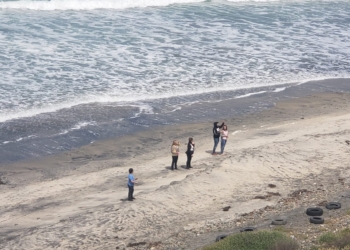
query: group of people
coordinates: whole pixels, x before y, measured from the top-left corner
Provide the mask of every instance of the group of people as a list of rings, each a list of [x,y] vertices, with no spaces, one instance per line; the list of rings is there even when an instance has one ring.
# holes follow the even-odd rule
[[[180,149],[180,145],[179,141],[175,140],[174,140],[172,145],[171,147],[172,161],[171,166],[171,170],[177,169],[177,163],[179,155]],[[195,145],[195,144],[192,137],[190,137],[188,142],[187,145],[186,155],[187,155],[186,169],[188,169],[192,168],[191,163],[192,158],[194,153]]]
[[[228,131],[227,126],[223,121],[219,127],[218,122],[214,122],[213,130],[214,146],[212,151],[212,155],[217,155],[216,150],[221,138],[221,146],[220,155],[224,155],[224,150],[228,137]],[[177,170],[177,164],[180,151],[180,144],[178,140],[174,140],[171,147],[172,161],[171,166],[171,170]],[[192,168],[191,163],[194,154],[195,146],[194,139],[190,137],[187,144],[187,148],[186,152],[185,152],[187,156],[186,169]],[[135,198],[133,197],[134,187],[136,183],[137,178],[135,179],[133,175],[133,169],[131,168],[129,169],[128,184],[129,192],[128,196],[128,200],[132,202]]]
[[[227,126],[223,121],[221,125],[218,125],[218,122],[214,122],[213,130],[214,146],[212,151],[212,155],[217,155],[216,150],[221,138],[221,148],[219,156],[224,154],[224,150],[228,137],[228,131]],[[171,166],[171,170],[177,169],[177,163],[179,155],[180,149],[180,144],[178,140],[174,140],[171,147],[172,161]],[[192,168],[191,166],[191,162],[194,152],[195,144],[193,140],[193,138],[189,138],[187,145],[186,155],[187,155],[186,169]]]
[[[219,127],[218,124],[218,122],[214,122],[213,130],[214,146],[213,148],[212,155],[217,155],[216,150],[217,147],[219,143],[221,136],[221,149],[220,154],[221,156],[224,152],[224,150],[228,137],[228,131],[227,126],[223,121],[222,123]]]

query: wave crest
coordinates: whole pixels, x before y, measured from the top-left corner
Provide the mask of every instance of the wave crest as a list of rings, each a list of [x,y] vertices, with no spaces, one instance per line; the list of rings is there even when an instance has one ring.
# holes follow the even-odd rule
[[[173,4],[203,2],[206,0],[136,0],[132,1],[124,0],[62,0],[40,1],[29,1],[21,0],[19,1],[6,1],[0,2],[0,9],[19,9],[42,10],[82,10],[105,9],[122,9],[140,7],[161,6],[165,6]]]

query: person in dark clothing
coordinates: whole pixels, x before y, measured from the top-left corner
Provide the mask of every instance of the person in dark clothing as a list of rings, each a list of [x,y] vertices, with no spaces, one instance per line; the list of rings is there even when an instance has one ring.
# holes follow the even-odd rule
[[[192,156],[193,158],[195,144],[194,143],[193,138],[189,138],[189,141],[187,145],[187,149],[186,153],[187,157],[186,169],[192,168],[191,164]]]
[[[128,195],[128,200],[130,201],[134,201],[132,200],[136,198],[133,197],[134,188],[134,184],[137,184],[136,180],[137,180],[137,178],[135,179],[133,175],[133,169],[131,168],[129,169],[128,182],[128,186],[129,190]]]
[[[224,126],[224,122],[219,126],[218,127],[218,122],[214,122],[213,131],[214,145],[212,153],[212,155],[216,155],[216,149],[220,139],[220,129]]]

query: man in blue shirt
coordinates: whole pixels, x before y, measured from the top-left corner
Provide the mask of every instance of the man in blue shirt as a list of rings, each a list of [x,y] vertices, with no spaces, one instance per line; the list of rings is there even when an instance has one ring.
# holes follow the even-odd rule
[[[131,168],[129,169],[128,182],[128,189],[129,187],[128,200],[130,201],[134,201],[132,200],[136,198],[133,197],[134,188],[134,184],[137,184],[136,180],[137,180],[137,178],[135,179],[133,175],[133,169]]]

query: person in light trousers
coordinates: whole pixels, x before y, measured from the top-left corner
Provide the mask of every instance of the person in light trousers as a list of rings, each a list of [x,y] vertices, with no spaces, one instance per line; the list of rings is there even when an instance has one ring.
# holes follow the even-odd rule
[[[228,130],[226,125],[224,125],[221,131],[221,150],[220,154],[222,155],[224,154],[224,150],[227,140],[229,136],[228,135]]]

